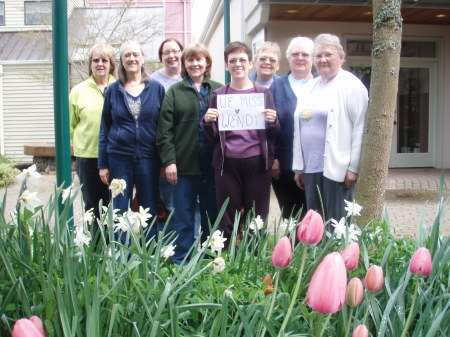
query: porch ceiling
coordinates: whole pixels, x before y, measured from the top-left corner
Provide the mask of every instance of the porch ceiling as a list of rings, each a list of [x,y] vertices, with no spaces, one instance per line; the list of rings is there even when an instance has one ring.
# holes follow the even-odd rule
[[[269,20],[313,21],[355,22],[372,22],[372,10],[371,1],[352,0],[344,1],[334,1],[331,5],[329,0],[317,0],[315,1],[284,1],[282,4],[277,1],[259,1],[270,3],[270,9]],[[426,1],[422,0],[420,1],[409,1],[410,5],[405,0],[401,10],[404,24],[417,24],[450,25],[450,1],[446,0],[444,1],[432,0]]]

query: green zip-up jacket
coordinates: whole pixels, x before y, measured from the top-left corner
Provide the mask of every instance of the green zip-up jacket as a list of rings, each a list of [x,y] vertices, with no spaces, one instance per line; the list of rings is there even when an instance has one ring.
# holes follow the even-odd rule
[[[177,175],[197,175],[201,173],[199,165],[197,149],[198,145],[198,135],[200,124],[200,103],[195,89],[191,87],[188,79],[184,78],[182,81],[172,85],[166,94],[163,102],[158,123],[157,140],[157,145],[163,168],[171,164],[177,164]],[[223,85],[219,83],[206,78],[202,81],[210,87],[209,94],[209,98],[214,90]]]

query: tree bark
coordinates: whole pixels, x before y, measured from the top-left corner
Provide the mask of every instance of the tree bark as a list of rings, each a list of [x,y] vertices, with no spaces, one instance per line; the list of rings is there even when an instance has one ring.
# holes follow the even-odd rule
[[[393,129],[397,103],[397,97],[402,31],[401,0],[373,0],[373,32],[372,65],[370,95],[363,142],[356,195],[356,200],[362,207],[361,217],[356,219],[359,226],[366,226],[371,220],[378,220],[382,218],[385,199],[385,189],[387,182],[388,167],[390,156]]]

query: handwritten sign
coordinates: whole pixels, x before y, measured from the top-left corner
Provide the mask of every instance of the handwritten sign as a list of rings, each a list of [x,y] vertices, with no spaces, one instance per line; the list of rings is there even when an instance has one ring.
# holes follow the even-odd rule
[[[218,126],[220,131],[233,130],[242,130],[265,129],[264,102],[265,102],[263,93],[257,93],[253,94],[240,94],[218,95],[217,98],[217,108],[219,112]]]

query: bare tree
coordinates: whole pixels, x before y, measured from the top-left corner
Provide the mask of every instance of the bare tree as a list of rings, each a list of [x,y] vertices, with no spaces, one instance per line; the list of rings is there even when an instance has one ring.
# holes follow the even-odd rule
[[[402,30],[401,0],[373,0],[373,31],[372,68],[369,104],[362,150],[356,199],[363,207],[362,216],[358,218],[358,223],[363,226],[375,219],[381,219],[383,210],[392,138],[394,120],[396,111]]]

